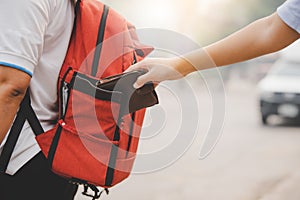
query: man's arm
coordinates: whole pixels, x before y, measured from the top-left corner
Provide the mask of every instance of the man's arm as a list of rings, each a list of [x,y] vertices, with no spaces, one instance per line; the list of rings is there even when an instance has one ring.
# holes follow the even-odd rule
[[[222,66],[238,62],[247,60],[263,55],[275,52],[282,49],[286,47],[298,39],[300,36],[295,30],[291,28],[283,22],[276,12],[270,16],[261,19],[256,21],[243,29],[220,41],[205,48],[207,52],[211,57],[217,66]]]
[[[22,71],[13,68],[7,67],[0,65],[0,143],[1,143],[9,129],[14,119],[16,113],[29,85],[31,77],[26,73]]]
[[[135,87],[140,87],[145,83],[149,81],[158,82],[165,80],[171,80],[178,79],[190,73],[195,71],[214,67],[227,65],[243,61],[277,51],[282,49],[295,41],[300,37],[299,33],[285,24],[278,15],[276,12],[274,14],[256,21],[242,29],[236,32],[224,39],[206,47],[187,54],[182,56],[169,59],[164,59],[158,58],[152,59],[148,59],[130,67],[128,71],[142,69],[147,69],[148,73],[140,77],[136,82]]]

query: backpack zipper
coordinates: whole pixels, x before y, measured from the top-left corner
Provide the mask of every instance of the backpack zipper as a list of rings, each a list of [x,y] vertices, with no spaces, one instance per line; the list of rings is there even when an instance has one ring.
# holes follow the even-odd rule
[[[65,116],[66,112],[67,102],[68,102],[69,90],[68,84],[65,82],[63,82],[62,93],[62,115],[60,116]]]

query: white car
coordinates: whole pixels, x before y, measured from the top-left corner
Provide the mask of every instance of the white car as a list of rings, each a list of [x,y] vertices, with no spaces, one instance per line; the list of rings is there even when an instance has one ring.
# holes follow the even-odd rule
[[[268,73],[265,78],[262,79],[258,85],[259,91],[260,107],[262,123],[267,125],[267,118],[271,115],[277,115],[281,116],[285,118],[300,118],[300,59],[288,59],[282,58],[277,61]]]

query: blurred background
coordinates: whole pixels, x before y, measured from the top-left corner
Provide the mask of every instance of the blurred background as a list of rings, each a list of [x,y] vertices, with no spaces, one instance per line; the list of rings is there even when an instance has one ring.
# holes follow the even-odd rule
[[[194,73],[182,80],[162,83],[157,89],[160,105],[148,109],[143,129],[134,173],[126,180],[117,186],[111,189],[111,194],[102,198],[109,200],[125,199],[138,200],[161,200],[170,199],[177,200],[182,199],[197,200],[201,199],[210,200],[280,200],[284,199],[293,200],[300,200],[300,122],[299,118],[300,90],[300,42],[280,52],[230,66],[225,66],[216,71],[209,70]],[[139,29],[162,29],[175,32],[195,42],[201,47],[216,41],[245,26],[255,20],[273,13],[285,0],[189,0],[185,1],[179,0],[102,0],[124,16]],[[210,130],[215,128],[212,122],[216,116],[218,120],[217,137],[213,137],[211,145],[212,151],[205,157],[200,156],[204,143],[209,137]],[[166,56],[164,52],[156,51],[153,56]],[[171,146],[176,155],[163,150]],[[78,194],[76,200],[88,199]],[[182,142],[171,143],[177,138],[182,138]],[[215,106],[214,97],[219,101],[219,105]],[[141,35],[142,41],[148,43],[146,39]],[[168,39],[160,37],[159,41]],[[179,41],[171,41],[176,45]],[[186,140],[181,134],[186,134]]]

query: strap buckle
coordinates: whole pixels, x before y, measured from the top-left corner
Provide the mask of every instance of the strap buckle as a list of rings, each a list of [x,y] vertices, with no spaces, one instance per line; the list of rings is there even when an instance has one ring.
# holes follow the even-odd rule
[[[84,192],[83,190],[82,194],[89,197],[92,197],[92,200],[94,200],[99,199],[104,191],[105,191],[107,195],[109,194],[109,190],[106,188],[104,188],[104,189],[100,191],[96,186],[88,184],[85,184],[84,187]],[[94,193],[95,194],[89,194],[88,191],[89,187]]]

